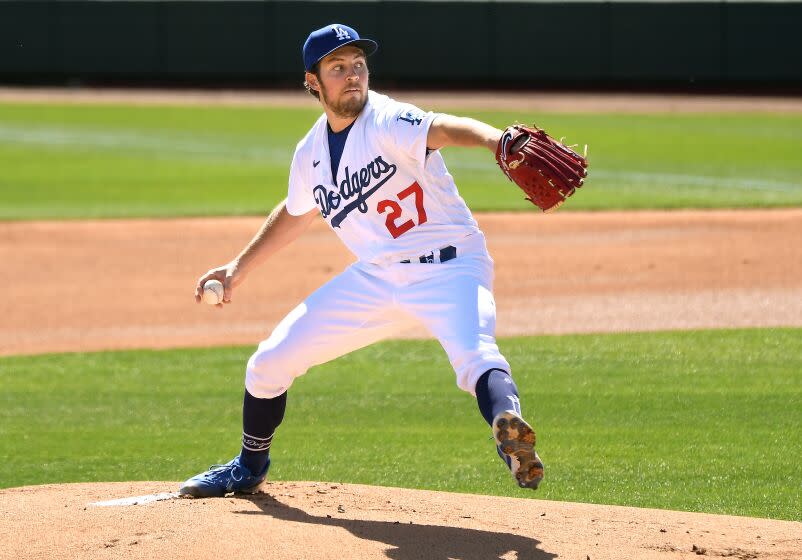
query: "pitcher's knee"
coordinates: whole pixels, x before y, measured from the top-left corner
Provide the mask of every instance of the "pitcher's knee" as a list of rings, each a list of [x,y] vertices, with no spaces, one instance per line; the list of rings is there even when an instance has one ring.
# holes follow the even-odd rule
[[[494,337],[489,334],[479,334],[478,338],[470,337],[464,340],[452,341],[446,346],[451,364],[456,374],[456,381],[459,388],[475,396],[475,387],[482,374],[490,369],[500,369],[510,373],[510,365],[500,352]]]
[[[509,373],[511,370],[509,363],[500,355],[492,360],[484,359],[480,359],[464,365],[463,367],[455,368],[457,385],[461,389],[475,396],[475,389],[478,381],[485,372],[491,369],[497,369],[505,371]]]
[[[258,350],[251,356],[247,363],[245,385],[249,393],[258,398],[273,398],[285,392],[290,386],[294,379],[305,372],[306,368],[291,359],[287,352],[282,351],[280,347],[268,348],[261,345]]]

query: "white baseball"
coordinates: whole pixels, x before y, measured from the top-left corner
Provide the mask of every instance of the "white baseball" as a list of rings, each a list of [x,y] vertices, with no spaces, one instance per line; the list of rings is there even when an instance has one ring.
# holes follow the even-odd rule
[[[215,305],[223,301],[224,291],[223,284],[217,280],[214,279],[206,281],[204,285],[202,298],[204,302],[210,305]]]

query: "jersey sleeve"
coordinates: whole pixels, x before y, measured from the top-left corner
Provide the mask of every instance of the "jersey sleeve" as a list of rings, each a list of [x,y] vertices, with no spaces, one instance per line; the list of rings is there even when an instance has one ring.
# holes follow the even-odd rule
[[[380,121],[386,140],[390,141],[396,150],[403,153],[413,160],[422,168],[425,164],[428,153],[426,142],[430,125],[438,114],[424,111],[411,104],[392,102],[386,106]]]
[[[304,160],[299,150],[296,150],[290,169],[289,182],[286,208],[289,214],[299,216],[307,213],[316,207],[309,176],[301,162]]]

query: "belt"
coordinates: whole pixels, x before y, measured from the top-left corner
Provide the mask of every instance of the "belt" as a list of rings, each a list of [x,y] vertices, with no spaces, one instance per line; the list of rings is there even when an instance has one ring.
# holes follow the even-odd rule
[[[437,263],[435,262],[444,263],[457,257],[457,251],[456,247],[450,245],[437,250],[437,252],[433,251],[428,254],[424,254],[414,259],[408,259],[400,261],[400,263],[409,263],[413,262],[428,263]]]

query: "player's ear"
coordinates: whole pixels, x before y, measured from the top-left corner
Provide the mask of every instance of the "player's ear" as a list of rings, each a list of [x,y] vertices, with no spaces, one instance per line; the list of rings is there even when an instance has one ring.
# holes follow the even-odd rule
[[[320,88],[317,77],[314,73],[306,72],[305,75],[305,80],[309,87],[314,90],[319,92]]]

